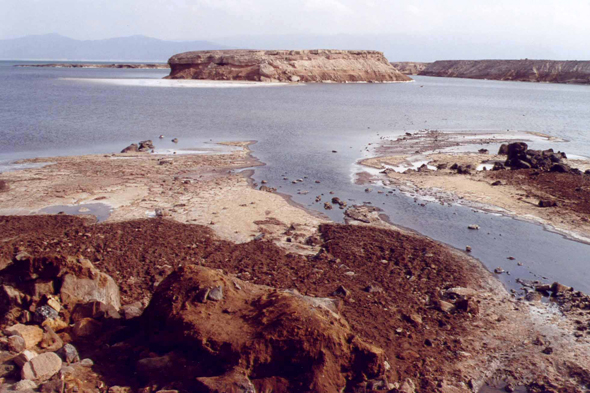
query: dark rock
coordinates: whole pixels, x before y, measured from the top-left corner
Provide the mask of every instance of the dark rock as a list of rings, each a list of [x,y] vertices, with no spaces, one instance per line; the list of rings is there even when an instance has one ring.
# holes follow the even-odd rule
[[[53,308],[47,305],[44,305],[37,308],[36,309],[34,315],[34,320],[39,323],[43,322],[47,319],[56,319],[59,317],[59,313]]]
[[[565,173],[566,173],[570,172],[571,168],[568,165],[564,164],[555,164],[550,168],[550,172]]]
[[[502,144],[499,149],[498,154],[499,155],[507,155],[508,153],[508,145],[506,144]]]
[[[56,352],[57,355],[61,357],[61,358],[64,362],[69,364],[71,363],[75,363],[80,361],[80,358],[77,349],[71,344],[67,344],[57,351]]]
[[[489,150],[487,149],[482,149],[484,148],[480,149],[477,151],[481,154],[488,154],[489,152]]]
[[[138,152],[139,150],[138,145],[136,144],[132,144],[122,150],[121,153],[123,153]]]
[[[556,296],[571,289],[571,288],[561,284],[557,282],[554,282],[551,287],[551,291],[553,292],[553,296]]]
[[[528,148],[527,144],[523,142],[513,142],[515,143],[510,143],[507,147],[507,151],[508,159],[521,159],[526,156],[526,152]]]
[[[549,207],[553,207],[557,206],[557,203],[555,201],[549,200],[540,200],[538,204],[539,207],[544,207],[542,208]]]
[[[459,166],[457,163],[455,163],[448,169],[453,170],[457,170]]]
[[[273,187],[263,186],[261,186],[260,189],[261,191],[270,192],[268,193],[273,193],[277,191],[277,189]]]
[[[470,175],[471,173],[469,166],[464,167],[460,165],[457,168],[457,173],[460,174]]]
[[[3,180],[0,180],[0,192],[5,192],[9,190],[9,186],[7,182]]]
[[[493,167],[492,169],[493,171],[504,170],[505,168],[504,164],[500,163],[501,162],[496,162]]]
[[[553,348],[551,347],[546,347],[542,352],[545,354],[549,355],[553,353]]]
[[[446,169],[448,166],[448,164],[446,163],[441,163],[436,166],[438,170]]]
[[[325,202],[324,205],[324,209],[329,210],[333,209],[332,208],[332,206],[329,202]]]
[[[141,152],[143,152],[154,149],[155,147],[152,142],[151,140],[147,140],[139,142],[138,150]]]
[[[336,296],[348,297],[350,295],[350,291],[343,286],[341,284],[333,293],[333,295]]]
[[[499,180],[496,181],[491,184],[493,186],[497,186],[502,185],[502,182]]]
[[[526,161],[522,160],[514,160],[516,161],[511,161],[511,163],[510,167],[518,169],[531,169],[532,167],[532,165]]]

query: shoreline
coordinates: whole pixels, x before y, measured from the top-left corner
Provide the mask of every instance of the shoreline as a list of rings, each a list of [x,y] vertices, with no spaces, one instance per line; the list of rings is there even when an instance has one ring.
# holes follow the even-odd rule
[[[502,162],[507,158],[491,153],[483,154],[473,150],[485,147],[493,141],[492,149],[497,149],[496,145],[522,140],[518,138],[499,139],[491,140],[486,137],[472,139],[463,143],[458,143],[452,139],[454,135],[464,135],[449,133],[416,133],[410,137],[384,143],[374,148],[375,156],[357,161],[358,166],[373,169],[357,179],[362,182],[371,182],[381,179],[399,187],[407,194],[432,202],[458,204],[479,210],[505,216],[540,225],[546,230],[563,236],[572,240],[590,244],[590,225],[578,214],[559,206],[551,210],[539,208],[536,204],[543,193],[539,188],[536,192],[534,187],[527,191],[519,187],[506,184],[494,187],[490,184],[497,180],[492,177],[494,172],[489,170],[495,162]],[[473,168],[470,174],[459,175],[447,169],[456,163]],[[584,171],[590,167],[590,159],[581,160],[577,158],[566,162]],[[563,141],[538,132],[527,132],[527,134],[554,142]],[[418,143],[419,149],[411,152],[402,144]],[[483,166],[489,166],[488,170],[483,170]],[[474,149],[468,149],[469,145],[473,145]],[[576,224],[567,224],[573,220]],[[452,146],[458,150],[448,149]],[[422,164],[428,166],[421,169]],[[507,170],[506,176],[512,172]]]
[[[0,262],[16,260],[15,254],[24,250],[32,256],[63,255],[87,258],[120,285],[123,307],[140,303],[141,311],[155,297],[184,265],[197,265],[234,283],[240,292],[271,288],[282,293],[295,290],[306,298],[318,300],[329,298],[339,302],[338,317],[359,341],[369,343],[384,362],[375,378],[389,388],[416,392],[440,390],[445,393],[467,392],[486,386],[556,384],[568,392],[589,380],[572,381],[575,361],[590,365],[589,335],[574,336],[577,321],[586,320],[573,309],[568,318],[554,313],[554,306],[512,297],[499,280],[478,260],[461,251],[418,234],[386,223],[381,212],[368,206],[348,208],[349,225],[336,224],[315,217],[285,195],[255,189],[251,171],[264,164],[251,154],[249,146],[256,141],[226,143],[242,149],[214,155],[152,155],[148,153],[57,157],[54,165],[0,174],[0,180],[7,182],[7,189],[0,192],[0,204],[4,210],[7,206],[35,207],[56,201],[99,202],[110,203],[116,210],[101,224],[88,223],[84,218],[60,215],[0,216]],[[85,381],[103,381],[100,372],[136,390],[146,384],[133,376],[141,358],[114,363],[99,334],[89,340],[72,333],[70,341],[99,366]],[[190,303],[192,307],[206,307],[211,319],[222,318],[224,325],[233,326],[237,305],[225,306],[237,294],[226,287],[222,303]],[[150,345],[143,341],[147,326],[117,344],[125,348]],[[99,319],[104,333],[109,337],[109,324],[126,327],[140,320],[114,322]],[[164,352],[154,347],[152,358],[173,355],[188,362],[184,353]],[[262,380],[253,373],[249,376],[257,387],[277,382]],[[166,373],[157,372],[158,386],[166,388]],[[298,337],[307,347],[317,345],[317,340]],[[317,306],[306,308],[305,315],[316,315]],[[120,368],[117,372],[105,366],[104,359]],[[159,218],[147,218],[146,211],[153,212]],[[59,332],[70,332],[72,328],[66,324]],[[540,363],[546,364],[541,374],[536,366]]]

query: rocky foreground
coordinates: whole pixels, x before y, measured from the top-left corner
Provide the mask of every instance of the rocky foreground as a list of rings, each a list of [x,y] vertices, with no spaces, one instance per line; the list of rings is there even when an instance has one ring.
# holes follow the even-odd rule
[[[65,216],[1,217],[0,294],[2,301],[0,372],[2,391],[76,392],[350,392],[388,391],[396,393],[477,391],[488,382],[510,390],[526,384],[530,392],[582,392],[576,387],[589,383],[588,356],[586,352],[589,298],[558,284],[537,289],[568,305],[578,324],[544,313],[541,304],[512,300],[491,276],[466,256],[418,236],[370,226],[350,225],[323,225],[309,242],[320,246],[317,254],[306,256],[289,253],[269,241],[259,240],[238,244],[218,239],[209,228],[157,219],[95,225],[86,219]]]
[[[402,74],[392,66],[381,52],[360,50],[356,51],[331,50],[220,50],[218,51],[200,51],[177,54],[169,59],[170,71],[169,79],[233,80],[240,80],[268,82],[334,82],[338,83],[355,82],[393,82],[412,81],[409,77]]]
[[[436,61],[427,65],[424,69],[418,72],[419,75],[444,77],[498,80],[535,82],[564,83],[577,84],[590,84],[590,61],[568,61],[534,60],[526,59],[522,60],[454,60]]]

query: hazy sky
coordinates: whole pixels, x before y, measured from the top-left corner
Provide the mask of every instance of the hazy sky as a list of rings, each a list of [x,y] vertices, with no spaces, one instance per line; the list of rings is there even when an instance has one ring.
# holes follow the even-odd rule
[[[388,36],[387,40],[403,39],[414,45],[422,45],[428,40],[430,46],[458,54],[453,46],[502,45],[512,48],[529,48],[534,55],[547,53],[547,57],[563,57],[590,59],[590,0],[362,0],[90,0],[0,0],[0,38],[12,38],[33,34],[57,33],[77,39],[97,39],[140,34],[163,39],[188,40],[209,40],[226,43],[243,35],[252,36],[304,35],[321,36],[343,34],[369,36],[378,41],[378,36]],[[435,36],[438,44],[432,44]],[[376,41],[374,47],[383,44]]]

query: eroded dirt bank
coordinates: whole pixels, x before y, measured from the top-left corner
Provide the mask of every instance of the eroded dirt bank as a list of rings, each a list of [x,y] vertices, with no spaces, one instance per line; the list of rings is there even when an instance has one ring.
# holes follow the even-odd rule
[[[90,370],[74,362],[65,379],[66,392],[82,385],[90,391],[105,391],[108,385],[137,389],[193,391],[303,391],[326,392],[338,391],[461,392],[477,391],[487,381],[531,386],[531,391],[574,391],[587,382],[587,337],[574,327],[587,326],[586,311],[575,308],[579,325],[544,304],[513,300],[491,275],[466,255],[417,236],[365,225],[322,225],[314,242],[320,250],[313,256],[291,254],[265,239],[238,244],[218,239],[209,228],[160,219],[94,224],[83,218],[64,216],[9,217],[1,218],[3,283],[22,295],[18,304],[13,294],[3,327],[19,322],[36,325],[38,311],[50,297],[59,300],[63,308],[51,324],[63,342],[76,346],[81,358],[91,358],[94,363]],[[86,303],[81,299],[65,301],[61,269],[68,272],[85,260],[112,276],[121,289],[121,308],[92,305],[97,311],[81,315]],[[32,294],[30,285],[52,277],[53,289]],[[57,373],[42,385],[59,386]],[[61,262],[62,255],[75,255],[74,261]],[[33,350],[45,353],[42,340]],[[43,266],[60,266],[49,273]]]

